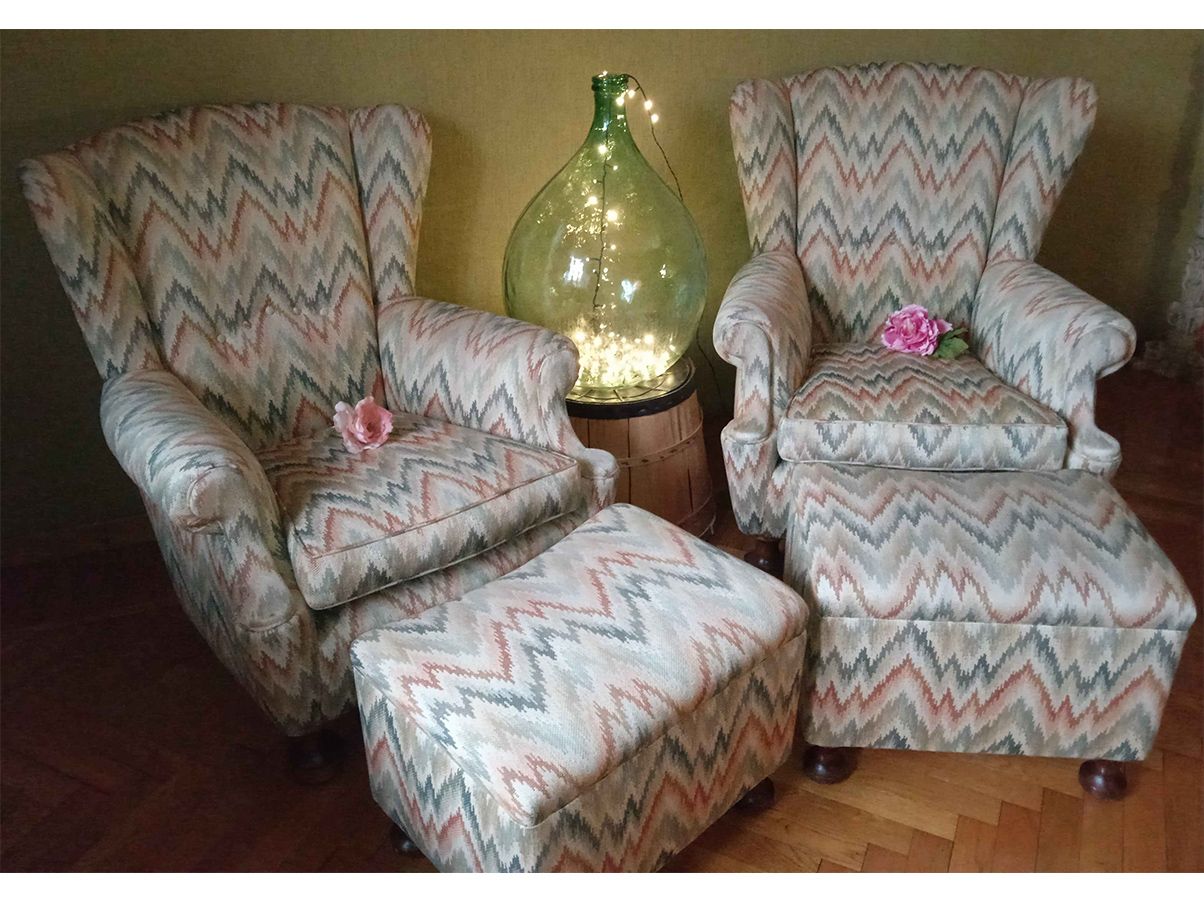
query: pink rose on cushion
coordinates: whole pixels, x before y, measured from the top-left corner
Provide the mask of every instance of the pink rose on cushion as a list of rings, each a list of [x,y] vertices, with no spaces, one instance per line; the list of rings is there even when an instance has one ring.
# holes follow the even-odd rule
[[[906,353],[930,356],[935,352],[940,340],[940,336],[952,328],[950,323],[932,316],[923,306],[912,304],[904,307],[890,315],[882,335],[883,344],[890,349]]]
[[[365,450],[378,448],[386,442],[392,430],[393,424],[393,414],[369,397],[361,400],[352,408],[344,402],[337,402],[333,419],[334,427],[341,434],[346,450],[356,455]]]

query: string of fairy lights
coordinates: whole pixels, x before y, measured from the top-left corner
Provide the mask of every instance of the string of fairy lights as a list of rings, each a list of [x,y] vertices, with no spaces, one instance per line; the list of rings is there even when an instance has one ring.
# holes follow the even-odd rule
[[[666,349],[657,349],[651,333],[637,338],[618,335],[602,321],[605,305],[600,300],[601,287],[608,273],[606,258],[609,228],[619,222],[619,212],[607,205],[607,177],[610,170],[618,167],[609,161],[613,148],[610,129],[612,121],[609,117],[605,123],[602,143],[597,146],[601,167],[598,195],[587,197],[586,206],[597,209],[599,243],[591,301],[593,322],[577,329],[573,336],[579,348],[582,381],[615,384],[635,382],[656,376],[665,371],[676,353],[676,347],[671,345]],[[628,102],[641,96],[643,109],[648,115],[649,131],[672,178],[677,196],[684,201],[679,179],[656,132],[660,116],[638,78],[627,74],[628,86],[615,100],[616,106],[624,110],[623,116],[627,116]],[[604,78],[609,72],[599,74]]]

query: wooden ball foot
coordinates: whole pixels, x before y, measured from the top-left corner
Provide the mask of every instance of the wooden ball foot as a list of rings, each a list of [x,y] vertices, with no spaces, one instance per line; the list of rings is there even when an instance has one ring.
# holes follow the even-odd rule
[[[415,855],[421,855],[420,849],[404,831],[394,823],[390,830],[390,839],[395,850],[400,854],[408,856]]]
[[[754,539],[752,548],[744,554],[744,561],[765,572],[780,579],[784,572],[784,558],[778,540],[771,538],[758,537]]]
[[[1092,759],[1084,761],[1079,768],[1079,782],[1084,791],[1100,800],[1118,800],[1124,797],[1127,790],[1127,779],[1123,763],[1109,760]]]
[[[312,786],[326,783],[334,778],[340,771],[344,758],[344,747],[342,739],[337,733],[329,729],[323,729],[300,737],[290,738],[288,752],[288,760],[290,773],[294,780],[303,785]]]
[[[810,780],[822,784],[835,784],[844,781],[852,774],[856,767],[855,755],[851,749],[845,748],[825,747],[812,745],[807,748],[803,756],[803,771]]]
[[[763,780],[745,793],[736,803],[734,808],[742,812],[753,813],[763,811],[771,807],[775,798],[775,788],[772,780],[767,778]]]

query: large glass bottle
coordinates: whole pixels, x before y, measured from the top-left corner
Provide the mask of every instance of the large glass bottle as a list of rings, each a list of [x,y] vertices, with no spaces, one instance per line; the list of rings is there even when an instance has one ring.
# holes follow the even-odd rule
[[[517,221],[507,246],[504,267],[506,309],[510,316],[543,325],[570,337],[578,347],[581,362],[578,391],[638,385],[665,372],[683,355],[693,337],[705,303],[706,263],[699,232],[683,203],[645,160],[628,131],[627,111],[629,75],[605,73],[592,79],[596,110],[587,140],[568,162],[533,198]]]

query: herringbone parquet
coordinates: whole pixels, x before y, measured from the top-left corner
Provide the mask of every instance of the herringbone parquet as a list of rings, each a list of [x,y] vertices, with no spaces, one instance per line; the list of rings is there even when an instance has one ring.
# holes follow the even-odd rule
[[[369,796],[357,722],[350,716],[338,725],[349,746],[347,767],[337,780],[320,788],[299,788],[284,773],[280,738],[203,644],[178,607],[155,547],[142,544],[4,570],[0,672],[0,866],[5,870],[413,870],[430,868],[423,861],[401,859],[387,842],[387,823]],[[1202,707],[1204,680],[1204,631],[1198,623],[1190,638],[1153,757],[1129,771],[1132,790],[1121,804],[1083,799],[1073,761],[865,750],[857,773],[842,785],[823,787],[803,779],[794,760],[777,773],[778,801],[768,813],[727,815],[678,858],[675,868],[688,871],[1204,870]],[[1103,382],[1100,423],[1121,440],[1127,458],[1115,483],[1183,573],[1197,598],[1204,597],[1201,398],[1193,389],[1130,369]],[[734,549],[743,543],[728,517],[721,524],[715,542]]]

